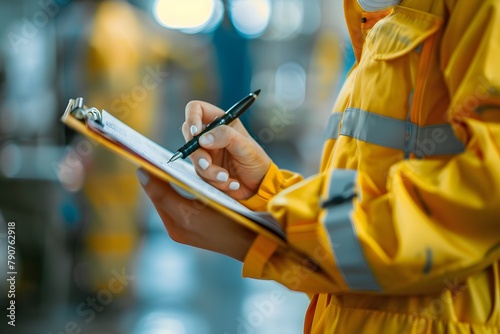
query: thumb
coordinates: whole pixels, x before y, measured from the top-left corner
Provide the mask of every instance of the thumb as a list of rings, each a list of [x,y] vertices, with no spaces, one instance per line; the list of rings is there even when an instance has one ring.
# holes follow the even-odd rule
[[[140,167],[136,172],[137,177],[140,183],[143,187],[146,193],[157,209],[160,207],[166,210],[170,209],[180,202],[184,202],[184,199],[191,200],[197,199],[195,196],[182,188],[172,183],[169,183],[150,174]],[[182,198],[178,196],[179,194]]]
[[[140,183],[143,187],[146,193],[150,199],[154,202],[159,201],[163,199],[165,194],[165,189],[164,184],[161,183],[154,177],[142,168],[140,168],[136,171],[136,175]]]

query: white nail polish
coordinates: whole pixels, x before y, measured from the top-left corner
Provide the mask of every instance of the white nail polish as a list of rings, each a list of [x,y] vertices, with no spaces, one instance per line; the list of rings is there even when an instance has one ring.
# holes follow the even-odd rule
[[[197,131],[197,127],[195,125],[191,125],[190,130],[191,135],[194,136]]]
[[[205,170],[209,167],[209,163],[206,159],[202,158],[200,158],[198,162],[199,166],[204,170]]]
[[[237,190],[241,187],[240,186],[239,182],[232,181],[234,182],[230,182],[229,187],[230,190]]]
[[[146,186],[149,182],[149,175],[143,170],[142,169],[138,169],[136,172],[137,177],[140,183],[144,186]]]
[[[203,145],[207,145],[211,144],[215,141],[215,137],[211,134],[206,134],[202,136],[201,136],[199,140],[199,143]]]
[[[217,180],[223,182],[227,181],[228,179],[228,174],[224,172],[219,172],[216,177]]]
[[[170,185],[177,193],[186,198],[192,200],[196,199],[196,196],[181,188],[181,187],[176,185],[172,183],[170,183]]]

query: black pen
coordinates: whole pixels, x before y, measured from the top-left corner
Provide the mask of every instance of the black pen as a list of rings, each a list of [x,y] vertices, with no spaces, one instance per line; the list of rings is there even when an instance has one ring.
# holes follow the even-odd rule
[[[193,138],[180,148],[177,151],[171,158],[168,162],[169,163],[176,160],[180,158],[184,159],[200,147],[199,142],[199,138],[204,134],[220,125],[229,125],[232,121],[236,119],[244,113],[257,98],[260,92],[260,89],[252,93],[251,93],[228,109],[220,118],[218,117],[208,125],[202,132],[195,136]]]

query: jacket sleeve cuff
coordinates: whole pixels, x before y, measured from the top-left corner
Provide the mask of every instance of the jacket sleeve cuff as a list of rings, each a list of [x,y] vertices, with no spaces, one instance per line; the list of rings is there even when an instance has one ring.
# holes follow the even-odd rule
[[[271,162],[271,164],[259,187],[259,188],[255,194],[246,200],[240,200],[239,202],[247,207],[251,210],[256,211],[267,211],[267,203],[282,190],[292,184],[301,180],[303,176],[284,170],[280,170],[275,163]]]
[[[279,246],[275,243],[262,235],[258,235],[246,255],[244,260],[242,276],[244,277],[257,278],[262,278],[265,265]]]
[[[282,177],[279,169],[275,163],[271,162],[271,164],[259,187],[259,188],[255,194],[249,198],[245,200],[241,200],[240,203],[244,205],[250,209],[254,211],[266,211],[268,201],[273,197],[281,190],[280,185],[282,182]]]

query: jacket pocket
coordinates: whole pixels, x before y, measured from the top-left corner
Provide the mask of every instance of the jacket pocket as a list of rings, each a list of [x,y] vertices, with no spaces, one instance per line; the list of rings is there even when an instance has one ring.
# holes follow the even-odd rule
[[[375,24],[368,34],[365,41],[365,46],[372,59],[379,60],[390,60],[395,59],[404,55],[415,49],[430,36],[437,32],[443,23],[442,18],[432,14],[411,9],[406,7],[396,6],[391,14],[386,17]]]

